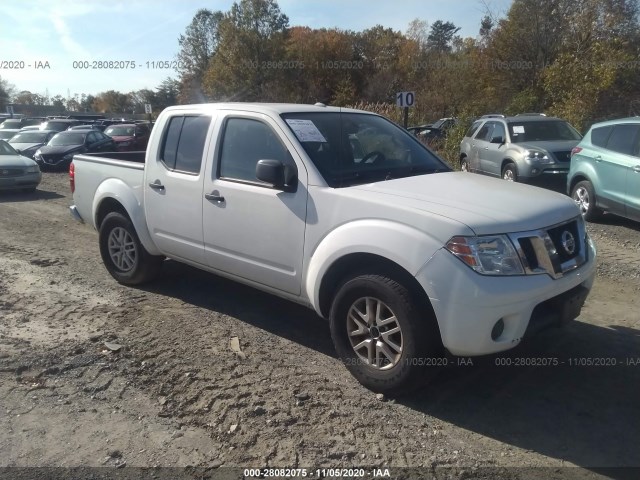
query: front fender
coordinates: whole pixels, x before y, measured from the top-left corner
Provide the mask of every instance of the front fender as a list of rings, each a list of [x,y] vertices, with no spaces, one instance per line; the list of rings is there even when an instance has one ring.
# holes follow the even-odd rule
[[[98,230],[97,216],[100,206],[105,199],[113,199],[120,203],[126,211],[134,226],[140,240],[145,249],[152,255],[160,255],[161,253],[153,241],[147,227],[142,200],[142,187],[131,187],[121,180],[116,178],[111,178],[102,182],[98,187],[95,194],[92,208],[93,222]]]
[[[341,258],[347,255],[357,253],[366,253],[381,256],[395,263],[414,276],[430,257],[442,246],[442,242],[413,227],[386,220],[374,219],[356,221],[341,225],[326,235],[318,244],[311,255],[306,274],[304,285],[306,295],[316,312],[321,315],[320,304],[320,288],[323,278],[331,266]]]

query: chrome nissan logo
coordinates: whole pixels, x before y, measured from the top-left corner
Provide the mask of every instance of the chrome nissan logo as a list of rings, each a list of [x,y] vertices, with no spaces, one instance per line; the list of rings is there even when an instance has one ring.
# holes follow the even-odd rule
[[[576,247],[575,239],[571,232],[566,230],[561,234],[561,239],[562,245],[567,254],[571,255],[574,254]]]

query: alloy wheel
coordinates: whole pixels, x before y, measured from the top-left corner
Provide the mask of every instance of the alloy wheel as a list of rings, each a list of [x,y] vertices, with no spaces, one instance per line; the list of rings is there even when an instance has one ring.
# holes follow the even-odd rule
[[[389,306],[377,298],[369,297],[364,297],[356,300],[349,309],[347,317],[347,332],[351,346],[358,357],[364,364],[377,370],[387,370],[393,368],[400,361],[403,349],[403,337],[400,325],[394,313]]]
[[[133,238],[127,230],[121,227],[116,227],[109,233],[108,240],[108,249],[111,260],[116,267],[123,272],[129,272],[136,264],[138,254],[136,244]]]

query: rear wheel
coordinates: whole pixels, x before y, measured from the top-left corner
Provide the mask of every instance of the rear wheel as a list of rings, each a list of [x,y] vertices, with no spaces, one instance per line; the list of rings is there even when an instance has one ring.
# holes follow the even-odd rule
[[[120,283],[130,285],[141,284],[152,280],[159,275],[164,257],[151,255],[141,244],[134,227],[129,218],[118,212],[112,212],[105,217],[100,227],[99,237],[100,251],[103,262],[111,275]]]
[[[512,163],[507,163],[504,167],[502,171],[502,178],[507,181],[516,182],[518,177],[517,172],[516,166]]]
[[[593,186],[590,182],[585,180],[577,183],[572,189],[571,196],[579,208],[584,220],[591,221],[595,220],[602,215],[602,210],[596,207],[596,198]]]
[[[330,322],[332,338],[339,357],[357,380],[366,387],[374,391],[389,394],[401,394],[406,393],[422,385],[435,374],[443,353],[439,332],[435,320],[431,314],[420,310],[408,289],[392,278],[381,275],[362,275],[347,280],[338,290],[333,302],[330,314]]]

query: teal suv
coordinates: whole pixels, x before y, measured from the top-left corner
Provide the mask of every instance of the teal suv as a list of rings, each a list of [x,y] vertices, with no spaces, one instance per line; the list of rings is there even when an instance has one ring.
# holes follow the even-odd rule
[[[638,221],[640,221],[640,117],[633,117],[594,124],[584,138],[572,151],[570,170],[567,181],[567,191],[580,208],[583,216],[586,220],[593,221],[605,211]]]

